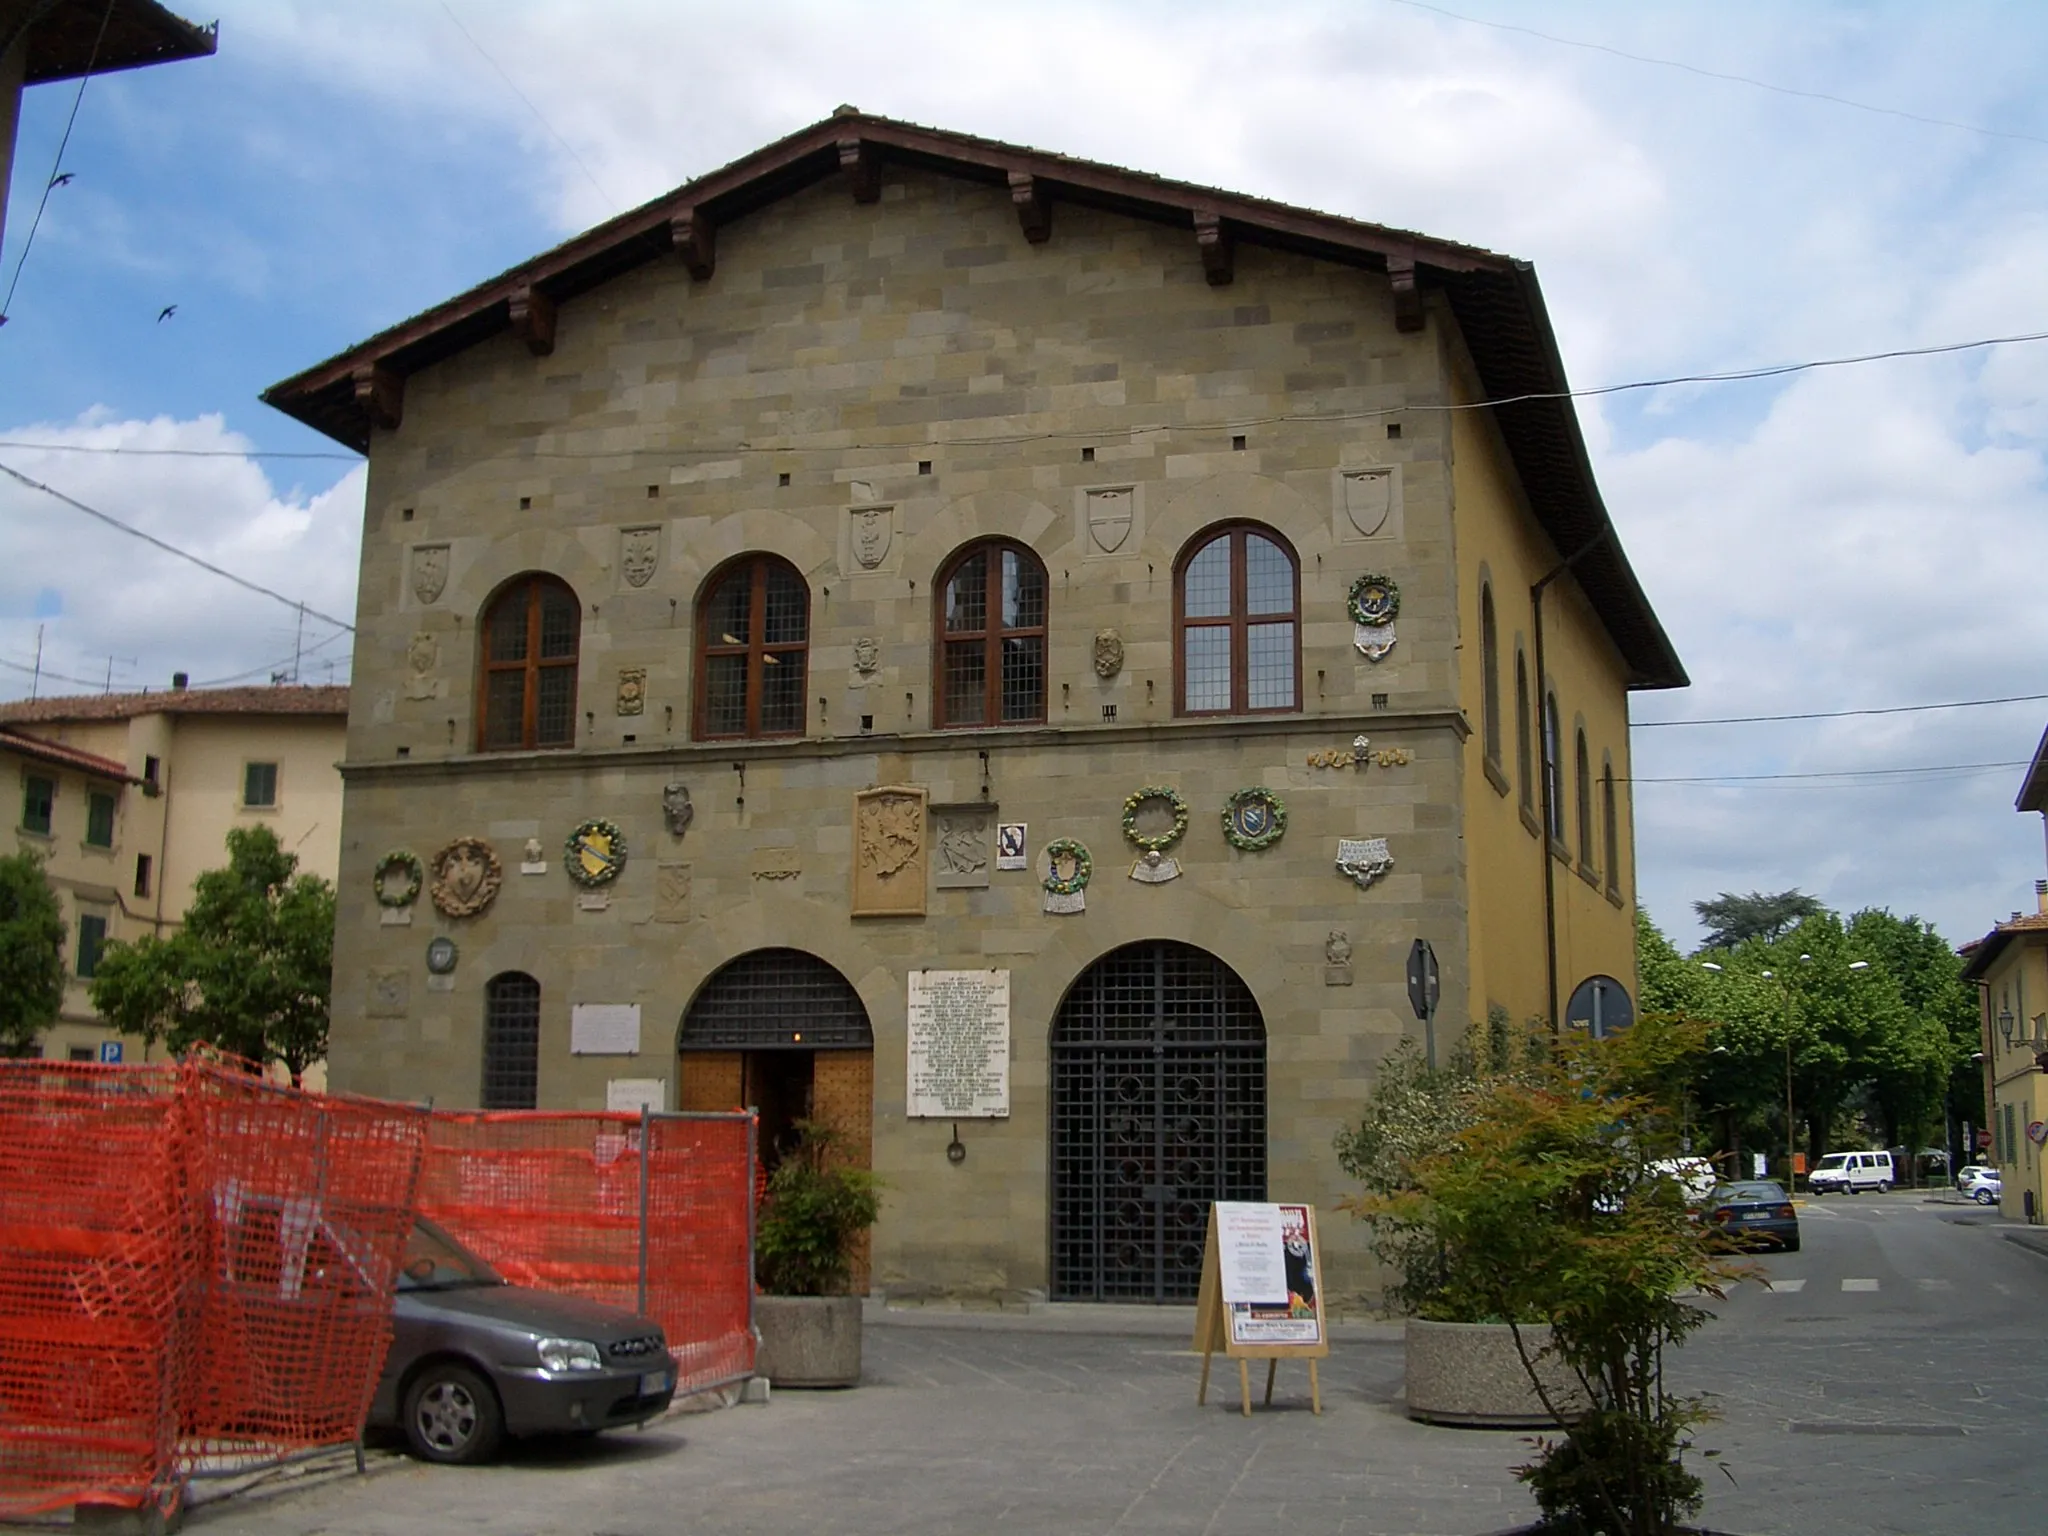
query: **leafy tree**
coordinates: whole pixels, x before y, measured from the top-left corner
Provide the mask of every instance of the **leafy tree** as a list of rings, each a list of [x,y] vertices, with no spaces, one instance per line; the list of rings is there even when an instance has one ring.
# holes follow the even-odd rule
[[[1942,1117],[1945,1104],[1953,1107],[1958,1119],[1982,1120],[1982,1079],[1971,1058],[1979,1048],[1979,1007],[1973,990],[1962,978],[1963,961],[1933,927],[1914,916],[1900,918],[1883,909],[1866,909],[1851,916],[1847,931],[1854,947],[1890,972],[1913,1023],[1907,1038],[1890,1046],[1878,1066],[1871,1091],[1890,1144],[1921,1145]]]
[[[1772,895],[1754,891],[1744,896],[1722,891],[1715,899],[1693,902],[1695,913],[1709,930],[1702,947],[1712,949],[1732,949],[1755,938],[1769,942],[1777,940],[1803,920],[1822,914],[1826,910],[1819,900],[1795,888]]]
[[[1696,962],[1685,958],[1655,924],[1646,908],[1637,907],[1638,1010],[1643,1013],[1695,1013],[1704,998],[1703,973]]]
[[[280,1062],[296,1084],[308,1066],[324,1057],[327,1047],[335,906],[333,887],[318,876],[296,874],[297,860],[267,827],[236,828],[227,833],[228,866],[201,874],[181,929],[171,936],[108,945],[90,991],[99,1014],[125,1031],[167,1043],[175,1053],[204,1042],[260,1063]]]
[[[25,851],[0,858],[0,1055],[21,1055],[33,1045],[40,1031],[56,1020],[61,1008],[65,982],[61,950],[67,933],[56,897],[34,852]]]

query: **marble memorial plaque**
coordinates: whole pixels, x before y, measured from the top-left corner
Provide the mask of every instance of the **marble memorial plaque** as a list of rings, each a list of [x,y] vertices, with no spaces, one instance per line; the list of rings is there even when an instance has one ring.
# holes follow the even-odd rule
[[[1009,1114],[1010,972],[1004,969],[912,971],[908,983],[907,1117],[918,1118],[1007,1118]]]
[[[571,1054],[578,1055],[617,1054],[636,1055],[640,1052],[641,1008],[639,1004],[576,1003],[571,1006]]]

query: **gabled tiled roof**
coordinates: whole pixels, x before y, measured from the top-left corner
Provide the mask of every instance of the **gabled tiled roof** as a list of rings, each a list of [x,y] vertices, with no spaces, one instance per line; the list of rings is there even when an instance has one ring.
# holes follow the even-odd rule
[[[338,686],[260,686],[60,697],[0,703],[0,724],[50,724],[124,720],[151,714],[283,716],[347,716],[349,688]]]
[[[1960,946],[1957,953],[1966,959],[1962,978],[1967,981],[1980,979],[2004,949],[2023,935],[2031,933],[2048,933],[2048,912],[2022,915],[1997,925],[1983,937]]]
[[[122,763],[58,743],[49,742],[24,733],[0,727],[0,752],[11,752],[52,766],[65,767],[97,777],[125,783],[139,784],[144,781],[130,773]]]

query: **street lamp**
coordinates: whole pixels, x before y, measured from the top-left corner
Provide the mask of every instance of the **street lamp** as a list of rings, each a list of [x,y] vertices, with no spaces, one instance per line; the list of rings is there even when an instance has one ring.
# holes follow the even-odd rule
[[[1998,1020],[2001,1033],[2007,1047],[2011,1046],[2014,1031],[2015,1021],[2014,1016],[2009,1008],[2001,1010]]]

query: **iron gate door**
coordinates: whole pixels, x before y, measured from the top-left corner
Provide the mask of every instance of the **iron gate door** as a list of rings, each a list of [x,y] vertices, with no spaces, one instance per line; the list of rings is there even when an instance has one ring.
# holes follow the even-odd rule
[[[1199,1285],[1209,1207],[1215,1199],[1263,1201],[1266,1189],[1265,1038],[1261,1015],[1247,987],[1230,968],[1205,951],[1177,942],[1151,941],[1122,947],[1096,961],[1075,983],[1060,1006],[1052,1031],[1052,1289],[1058,1299],[1163,1302],[1193,1300]]]

